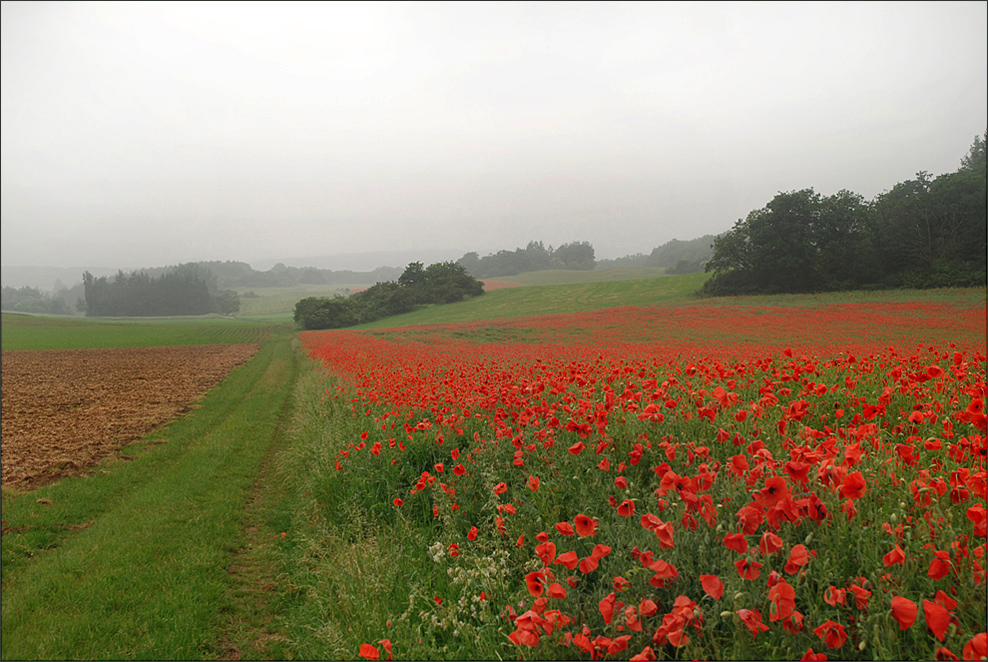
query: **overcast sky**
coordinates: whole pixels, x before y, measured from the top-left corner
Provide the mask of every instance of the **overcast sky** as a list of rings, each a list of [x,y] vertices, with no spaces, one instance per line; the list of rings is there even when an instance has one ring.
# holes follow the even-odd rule
[[[437,248],[484,254],[542,239],[546,245],[590,240],[599,259],[646,252],[669,240],[722,232],[780,192],[810,187],[826,196],[847,188],[869,199],[923,169],[935,175],[954,170],[988,120],[988,3],[524,3],[464,4],[232,3],[2,3],[2,264],[15,265],[142,267],[212,259],[249,261],[355,252]]]

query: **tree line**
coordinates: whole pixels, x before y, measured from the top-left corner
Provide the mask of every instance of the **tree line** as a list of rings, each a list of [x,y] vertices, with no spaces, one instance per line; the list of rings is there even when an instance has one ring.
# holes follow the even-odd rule
[[[2,297],[0,307],[6,311],[56,315],[71,315],[75,311],[61,298],[52,296],[48,293],[28,286],[17,288],[8,286],[2,288]]]
[[[462,265],[452,262],[435,263],[426,268],[418,261],[408,265],[397,281],[380,282],[365,290],[348,297],[310,297],[297,302],[293,320],[305,329],[326,329],[347,327],[411,311],[423,304],[447,304],[483,294],[483,284],[468,273]]]
[[[87,316],[153,316],[198,315],[210,313],[230,314],[238,312],[240,305],[238,296],[235,291],[218,289],[215,285],[216,279],[210,271],[197,264],[190,263],[174,267],[156,278],[146,271],[136,271],[126,274],[120,270],[112,280],[105,276],[96,278],[88,271],[83,274],[84,298],[84,308]]]
[[[700,291],[705,294],[793,293],[861,289],[956,287],[986,285],[988,253],[988,177],[985,148],[988,130],[983,138],[978,135],[957,171],[934,178],[924,171],[868,201],[858,194],[846,190],[824,197],[811,188],[777,194],[764,208],[753,211],[713,242],[713,254],[705,269],[713,274]]]
[[[496,278],[534,271],[554,269],[571,270],[592,270],[596,267],[595,250],[589,242],[581,241],[563,244],[555,249],[550,245],[547,249],[542,241],[530,241],[524,249],[519,247],[512,251],[504,250],[482,257],[476,252],[468,252],[457,261],[468,273],[476,278]]]

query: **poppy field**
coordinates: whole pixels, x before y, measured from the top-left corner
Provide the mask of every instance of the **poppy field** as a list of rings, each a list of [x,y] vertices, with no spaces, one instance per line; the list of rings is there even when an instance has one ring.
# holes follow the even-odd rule
[[[324,425],[295,451],[306,505],[283,536],[287,552],[305,559],[307,571],[290,579],[314,619],[306,627],[327,643],[323,654],[379,659],[984,659],[986,652],[986,311],[984,303],[847,303],[811,307],[693,306],[609,309],[590,313],[361,331],[301,333],[302,346],[318,367]],[[322,635],[316,621],[329,611],[343,615]]]

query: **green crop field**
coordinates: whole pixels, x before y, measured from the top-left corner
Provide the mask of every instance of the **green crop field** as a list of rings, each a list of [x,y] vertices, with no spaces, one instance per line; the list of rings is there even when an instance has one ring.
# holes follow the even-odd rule
[[[35,349],[70,349],[112,347],[141,347],[183,345],[229,344],[258,342],[271,335],[278,324],[231,319],[216,316],[168,318],[134,318],[106,319],[56,318],[6,313],[2,313],[2,350]]]

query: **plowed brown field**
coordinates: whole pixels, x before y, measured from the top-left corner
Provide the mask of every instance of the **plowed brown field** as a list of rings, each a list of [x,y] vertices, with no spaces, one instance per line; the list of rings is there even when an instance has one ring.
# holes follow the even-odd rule
[[[0,485],[21,490],[31,489],[90,467],[128,443],[147,434],[156,427],[190,410],[193,403],[237,366],[247,361],[260,347],[254,344],[135,348],[3,351],[0,375],[0,422],[3,426],[0,453]]]

